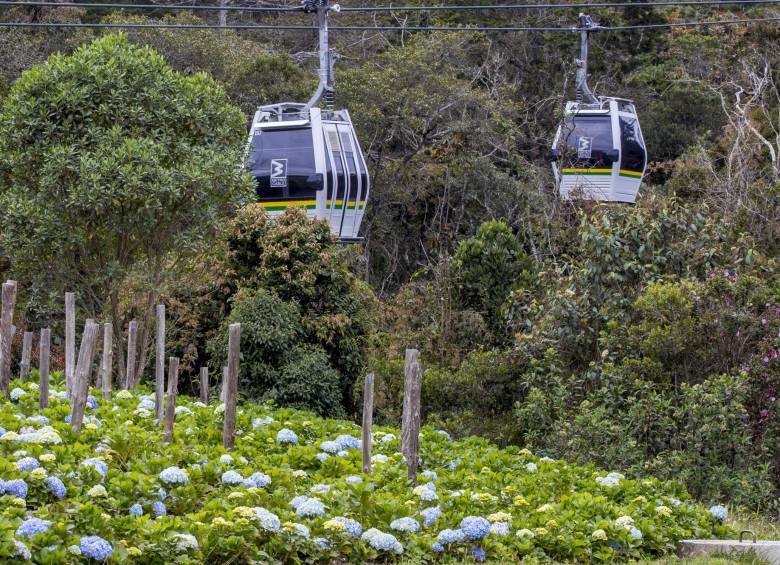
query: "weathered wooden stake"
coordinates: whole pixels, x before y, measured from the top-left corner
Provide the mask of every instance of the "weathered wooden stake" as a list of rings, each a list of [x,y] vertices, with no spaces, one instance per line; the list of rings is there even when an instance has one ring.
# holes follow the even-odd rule
[[[235,441],[236,406],[237,402],[237,388],[239,372],[240,342],[241,323],[234,323],[229,326],[228,358],[227,375],[225,381],[225,405],[223,435],[223,447],[226,449],[232,449]]]
[[[134,388],[135,384],[135,366],[136,346],[137,332],[138,326],[136,320],[132,320],[129,324],[128,333],[128,343],[125,388],[130,389]]]
[[[161,420],[163,416],[163,401],[165,382],[165,334],[166,332],[165,305],[159,304],[156,308],[157,319],[156,330],[156,357],[155,390],[156,414],[157,420]]]
[[[200,401],[204,404],[208,405],[209,397],[209,386],[208,367],[200,367]]]
[[[371,474],[372,429],[374,390],[374,373],[372,372],[366,376],[364,386],[363,404],[362,425],[362,467],[363,473]]]
[[[219,395],[220,402],[225,402],[228,373],[228,367],[224,365],[222,373],[222,379],[220,391],[220,397]]]
[[[89,318],[85,324],[85,328],[83,333],[75,372],[74,372],[72,400],[71,425],[75,434],[79,435],[82,424],[89,388],[91,368],[96,348],[97,337],[99,329],[99,325]]]
[[[7,394],[8,392],[11,375],[10,371],[11,357],[12,323],[16,297],[16,282],[12,280],[7,280],[2,287],[2,310],[0,316],[0,394]]]
[[[401,436],[401,449],[406,461],[409,481],[416,482],[419,453],[419,437],[421,413],[420,408],[422,381],[419,360],[419,351],[415,349],[407,349],[405,355],[405,376]]]
[[[178,379],[179,359],[175,357],[169,357],[168,384],[168,390],[166,404],[164,430],[164,441],[167,443],[172,443],[175,418],[175,412],[177,393]]]
[[[103,344],[101,370],[100,384],[102,392],[102,399],[107,400],[111,399],[112,377],[112,368],[113,350],[112,346],[113,334],[113,323],[105,323],[103,326]]]
[[[76,366],[75,351],[75,293],[71,292],[65,292],[65,299],[65,381],[68,397],[72,397],[73,381]]]
[[[40,335],[39,350],[39,405],[42,410],[48,407],[49,393],[50,348],[50,328],[43,328]]]
[[[32,350],[32,344],[33,332],[25,331],[23,337],[23,342],[21,359],[20,364],[20,380],[24,381],[27,377],[30,369]]]

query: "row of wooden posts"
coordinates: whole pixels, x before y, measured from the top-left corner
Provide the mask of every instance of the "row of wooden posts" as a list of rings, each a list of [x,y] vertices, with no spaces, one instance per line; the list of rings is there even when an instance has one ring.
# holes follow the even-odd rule
[[[76,350],[75,294],[68,291],[65,295],[65,377],[67,394],[72,401],[71,426],[75,433],[79,434],[83,421],[100,326],[93,320],[87,318],[77,357]],[[420,408],[422,379],[418,350],[407,348],[405,357],[403,406],[401,436],[401,450],[406,462],[409,480],[416,481],[419,454]],[[165,305],[157,305],[156,318],[155,406],[157,419],[163,422],[164,442],[172,442],[173,436],[180,360],[176,357],[168,357],[167,402],[164,395],[165,385],[165,340],[166,326]],[[220,400],[225,403],[223,431],[223,446],[227,449],[234,448],[237,406],[241,324],[235,323],[229,326],[227,365],[223,369],[223,375]],[[13,315],[16,299],[17,282],[10,280],[2,285],[2,303],[0,307],[0,394],[7,395],[11,376],[11,343],[14,334]],[[374,394],[374,373],[368,373],[364,383],[362,426],[362,467],[364,473],[371,474],[372,422]],[[103,328],[103,346],[98,382],[104,401],[111,398],[112,376],[112,350],[113,328],[112,323],[104,323]],[[40,408],[48,407],[51,333],[50,328],[43,328],[40,332],[39,361],[40,385]],[[137,331],[137,323],[134,319],[128,326],[128,349],[125,388],[132,389],[140,382],[140,375],[135,375],[135,355]],[[24,332],[19,378],[26,378],[30,369],[33,332]],[[206,405],[209,401],[209,376],[207,367],[200,367],[200,400]]]

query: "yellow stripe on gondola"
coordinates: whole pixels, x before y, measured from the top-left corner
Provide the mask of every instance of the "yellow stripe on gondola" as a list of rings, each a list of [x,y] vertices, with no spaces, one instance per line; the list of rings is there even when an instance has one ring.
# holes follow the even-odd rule
[[[265,209],[269,211],[275,211],[284,210],[290,207],[302,207],[308,209],[314,209],[316,206],[316,200],[286,200],[284,201],[274,201],[258,202]]]
[[[604,168],[562,168],[562,174],[567,175],[608,175],[612,173],[612,169]]]
[[[620,176],[623,176],[633,178],[639,178],[641,179],[643,175],[641,172],[620,169]]]
[[[354,209],[357,202],[351,201],[347,203],[347,208],[350,209]],[[343,200],[336,200],[335,203],[335,207],[339,207],[343,206]],[[359,206],[361,207],[365,207],[365,201],[360,201]],[[326,206],[331,206],[331,200],[326,200]]]

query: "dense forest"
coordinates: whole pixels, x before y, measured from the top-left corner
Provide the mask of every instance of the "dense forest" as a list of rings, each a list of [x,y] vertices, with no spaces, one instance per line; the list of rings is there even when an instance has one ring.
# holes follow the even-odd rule
[[[62,318],[62,292],[75,289],[81,316],[113,322],[119,336],[132,318],[141,322],[138,356],[141,372],[151,376],[154,305],[166,303],[176,354],[182,358],[181,392],[195,393],[200,364],[218,374],[226,356],[226,324],[242,321],[242,395],[332,416],[357,417],[362,376],[376,372],[378,420],[393,425],[400,421],[404,348],[419,348],[424,363],[423,418],[456,436],[477,435],[553,457],[681,481],[700,500],[734,504],[775,516],[780,510],[780,411],[776,403],[780,374],[780,178],[780,27],[777,20],[728,26],[626,30],[591,34],[590,86],[596,93],[634,99],[648,146],[649,166],[636,205],[561,200],[549,164],[550,147],[566,101],[572,98],[579,35],[555,32],[437,32],[334,31],[337,106],[350,109],[374,182],[360,245],[334,246],[327,228],[293,209],[273,223],[252,201],[251,180],[238,169],[252,113],[259,104],[307,100],[316,85],[316,32],[308,30],[56,29],[0,28],[0,247],[3,275],[20,281],[20,317],[33,330]],[[578,10],[531,9],[337,14],[334,25],[471,25],[576,26]],[[3,22],[217,23],[220,13],[9,6],[0,10]],[[637,7],[591,10],[594,21],[612,26],[710,20],[774,18],[780,14],[773,5]],[[309,23],[309,15],[228,13],[228,23]],[[120,373],[125,353],[117,347]]]

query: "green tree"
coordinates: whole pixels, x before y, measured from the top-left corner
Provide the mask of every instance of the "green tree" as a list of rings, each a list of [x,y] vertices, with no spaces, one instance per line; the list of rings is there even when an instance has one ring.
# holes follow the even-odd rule
[[[250,195],[251,183],[239,167],[245,135],[243,114],[228,103],[224,90],[204,73],[186,77],[177,73],[154,50],[133,45],[122,35],[109,35],[75,51],[71,56],[52,55],[47,62],[24,73],[12,86],[0,114],[0,215],[3,251],[12,259],[14,273],[28,285],[60,293],[65,286],[78,290],[89,315],[98,315],[109,300],[117,338],[122,338],[119,323],[119,288],[128,272],[142,263],[153,280],[163,271],[172,251],[179,254],[199,247],[222,218]]]

